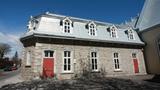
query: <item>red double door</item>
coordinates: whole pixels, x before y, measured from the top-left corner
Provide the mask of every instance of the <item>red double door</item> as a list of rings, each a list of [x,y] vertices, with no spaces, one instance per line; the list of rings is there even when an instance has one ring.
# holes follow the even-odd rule
[[[54,77],[54,58],[43,58],[43,77],[48,78],[50,78]]]
[[[138,60],[137,59],[133,59],[134,67],[134,71],[135,73],[139,73],[139,69]]]

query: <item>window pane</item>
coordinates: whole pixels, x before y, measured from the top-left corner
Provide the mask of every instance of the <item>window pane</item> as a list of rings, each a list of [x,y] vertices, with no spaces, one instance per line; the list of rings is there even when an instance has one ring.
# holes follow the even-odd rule
[[[136,58],[136,53],[133,53],[132,56],[132,58]]]
[[[120,60],[116,59],[117,63],[119,63],[119,61]]]
[[[119,64],[117,64],[117,69],[119,69]]]
[[[94,59],[92,59],[92,64],[94,64]]]
[[[97,59],[95,59],[95,64],[97,64]]]
[[[64,65],[64,70],[67,70],[67,65]]]
[[[95,69],[97,69],[97,65],[95,65]]]
[[[95,53],[91,52],[91,57],[95,57],[94,56],[93,54]]]
[[[67,51],[68,55],[68,57],[72,56],[70,55],[70,51]]]
[[[68,59],[68,64],[70,64],[70,59]]]
[[[115,69],[117,69],[117,65],[115,63]]]
[[[115,65],[117,62],[115,58],[114,61]]]
[[[67,64],[67,60],[65,58],[64,60],[64,64],[66,65]]]
[[[71,65],[68,65],[68,70],[71,70]]]
[[[94,70],[94,65],[92,63],[92,70]]]
[[[64,57],[67,57],[67,51],[64,51]]]
[[[53,57],[53,51],[50,51],[50,57]]]
[[[45,55],[45,57],[48,57],[48,51],[44,51]]]
[[[95,52],[94,51],[94,56],[97,57],[97,53]]]

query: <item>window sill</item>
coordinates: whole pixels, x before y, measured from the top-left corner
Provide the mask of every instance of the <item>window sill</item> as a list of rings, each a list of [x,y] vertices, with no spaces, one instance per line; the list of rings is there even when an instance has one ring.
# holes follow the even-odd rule
[[[114,72],[122,72],[122,70],[120,69],[116,69],[118,70],[114,70]]]
[[[25,68],[31,68],[31,65],[25,65]]]
[[[75,72],[69,71],[62,71],[61,75],[62,74],[73,74]]]
[[[100,73],[100,71],[98,70],[92,70],[91,73]]]

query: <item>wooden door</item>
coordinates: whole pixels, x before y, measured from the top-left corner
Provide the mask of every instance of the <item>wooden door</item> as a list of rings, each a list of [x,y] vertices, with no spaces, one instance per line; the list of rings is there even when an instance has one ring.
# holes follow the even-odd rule
[[[135,73],[139,73],[139,72],[138,60],[137,59],[133,59],[134,67],[134,71]]]
[[[54,51],[49,50],[45,50],[44,52],[43,65],[43,76],[44,78],[48,78],[49,76],[49,78],[54,77]]]

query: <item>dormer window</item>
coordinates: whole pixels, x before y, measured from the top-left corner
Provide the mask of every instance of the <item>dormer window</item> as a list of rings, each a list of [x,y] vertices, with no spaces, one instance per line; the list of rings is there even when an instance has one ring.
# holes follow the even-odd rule
[[[112,38],[117,38],[117,31],[115,26],[111,26],[113,27],[110,27],[110,34]]]
[[[128,38],[132,40],[134,39],[134,34],[132,29],[129,29],[128,32]]]
[[[64,20],[60,22],[60,26],[61,24],[63,28],[63,32],[66,33],[72,33],[73,25],[72,21],[68,18],[65,18]]]
[[[94,36],[98,35],[97,34],[96,28],[96,24],[94,22],[90,22],[92,23],[87,24],[87,27],[89,35]]]
[[[29,31],[32,30],[36,30],[38,22],[39,21],[33,18],[31,18],[31,19],[28,23],[27,27]]]

